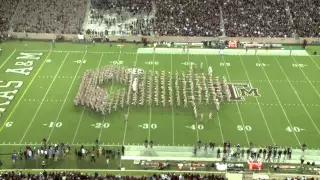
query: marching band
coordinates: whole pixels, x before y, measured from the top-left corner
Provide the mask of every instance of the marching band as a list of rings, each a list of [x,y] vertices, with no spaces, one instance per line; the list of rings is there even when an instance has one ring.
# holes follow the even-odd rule
[[[194,117],[197,121],[199,112],[197,105],[214,105],[216,111],[220,111],[220,103],[231,100],[231,93],[225,76],[221,77],[213,77],[211,73],[194,73],[193,66],[190,64],[188,74],[175,72],[174,77],[172,72],[161,71],[161,74],[157,71],[143,72],[138,73],[129,68],[112,66],[108,66],[98,69],[87,71],[83,75],[79,90],[74,100],[74,104],[77,106],[85,106],[103,114],[104,116],[107,112],[110,114],[118,110],[118,106],[122,108],[136,105],[143,106],[146,101],[149,106],[159,106],[166,107],[181,106],[181,99],[183,102],[183,106],[186,107],[190,104],[193,110]],[[124,88],[116,90],[113,93],[112,90],[106,90],[101,86],[105,83],[119,83],[124,85]],[[200,120],[203,120],[203,111],[200,114]],[[209,114],[209,119],[212,119],[212,110]]]

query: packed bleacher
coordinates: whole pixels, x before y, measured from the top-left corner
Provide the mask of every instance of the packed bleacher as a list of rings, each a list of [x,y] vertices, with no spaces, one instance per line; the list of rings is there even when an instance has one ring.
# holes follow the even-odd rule
[[[292,37],[294,31],[291,23],[290,22],[290,17],[286,7],[286,1],[281,0],[238,0],[236,1],[230,0],[223,3],[223,8],[225,23],[226,35],[234,37],[234,36],[253,37]]]
[[[87,5],[87,0],[73,0],[69,1],[61,0],[36,0],[21,0],[16,10],[17,11],[16,16],[12,19],[13,23],[13,30],[17,32],[31,32],[40,33],[75,34],[80,32],[82,28],[83,23]]]
[[[71,171],[67,172],[49,172],[45,171],[37,173],[25,173],[21,171],[18,171],[8,172],[4,172],[0,173],[0,179],[31,179],[35,180],[46,179],[79,179],[84,180],[91,179],[104,180],[102,179],[115,180],[113,179],[122,180],[145,180],[152,179],[159,180],[163,179],[180,180],[185,180],[189,179],[196,180],[222,180],[226,179],[224,176],[220,175],[207,174],[207,175],[198,174],[194,173],[194,174],[189,173],[177,174],[167,173],[169,174],[155,174],[147,176],[125,176],[109,174],[101,173],[96,172],[91,174],[89,173],[84,173]]]
[[[121,15],[122,12],[124,12],[128,11],[134,14],[143,13],[148,14],[151,12],[152,8],[152,4],[151,0],[130,0],[132,1],[122,0],[119,1],[115,0],[91,0],[91,5],[93,9],[96,9],[108,11],[109,10],[114,11],[118,14]]]
[[[154,31],[160,35],[179,36],[217,36],[221,35],[220,28],[220,13],[218,0],[202,0],[194,1],[190,0],[186,1],[168,0],[156,0],[156,5],[157,9],[156,14],[156,19],[154,27]]]
[[[143,1],[139,0],[128,1],[128,0],[117,1],[113,0],[91,0],[91,4],[90,15],[86,18],[88,18],[88,23],[83,25],[86,30],[86,33],[95,36],[99,35],[102,33],[106,35],[115,34],[132,35],[136,35],[140,34],[145,35],[149,35],[152,30],[153,18],[152,9],[153,11],[152,0],[147,0]]]
[[[288,0],[288,2],[292,16],[293,21],[295,26],[294,27],[297,31],[298,35],[302,37],[320,37],[320,1],[318,0],[302,0],[304,1],[298,0]]]
[[[0,32],[9,30],[10,26],[9,27],[11,18],[14,15],[16,8],[18,4],[18,0],[0,0]]]
[[[120,32],[131,32],[124,35],[136,35],[140,34],[145,35],[155,34],[173,36],[219,36],[223,35],[223,29],[227,36],[262,37],[295,37],[295,35],[302,37],[320,37],[320,0],[228,0],[224,1],[218,0],[183,0],[122,0],[118,1],[114,0],[70,0],[66,1],[62,0],[41,0],[37,1],[31,0],[0,0],[0,32],[10,29],[10,25],[12,25],[13,31],[20,32],[53,33],[63,33],[74,34],[84,32],[91,34],[104,34],[108,35]]]

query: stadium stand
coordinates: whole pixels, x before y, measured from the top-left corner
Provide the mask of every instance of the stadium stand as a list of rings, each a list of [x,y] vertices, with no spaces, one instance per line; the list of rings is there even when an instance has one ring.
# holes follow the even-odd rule
[[[292,16],[293,21],[298,34],[301,37],[320,37],[320,1],[318,0],[302,0],[304,1],[296,0],[288,0],[288,2]]]
[[[68,1],[62,0],[54,0],[56,1],[48,0],[37,0],[39,1],[31,0],[21,0],[17,8],[16,16],[12,19],[13,23],[13,30],[17,32],[24,32],[46,33],[50,33],[75,34],[80,32],[82,28],[83,23],[86,10],[87,0],[72,0]]]
[[[320,37],[320,0],[314,0],[243,0],[231,1],[212,0],[196,1],[188,0],[184,1],[178,0],[122,0],[118,1],[114,0],[73,0],[67,1],[59,0],[55,1],[45,0],[36,1],[32,0],[13,0],[9,1],[1,0],[0,13],[0,32],[9,30],[12,23],[13,31],[18,32],[55,33],[75,34],[80,33],[84,30],[89,34],[101,37],[101,36],[114,34],[121,35],[152,35],[154,34],[172,36],[222,36],[224,30],[227,36],[232,37],[238,36],[247,37]]]
[[[0,32],[6,31],[9,30],[10,26],[10,22],[11,18],[14,14],[17,6],[18,4],[18,0],[0,0]]]
[[[250,37],[292,37],[294,32],[293,28],[288,11],[288,8],[285,1],[275,0],[240,0],[234,1],[230,0],[223,3],[223,8],[225,23],[226,35],[233,37],[237,36]]]
[[[201,0],[195,1],[189,0],[185,1],[169,0],[156,0],[156,5],[157,9],[156,16],[155,27],[154,28],[155,32],[161,35],[176,36],[217,36],[221,35],[220,30],[220,13],[218,0]]]
[[[105,179],[114,180],[112,179],[123,180],[136,180],[159,179],[164,179],[181,180],[185,179],[200,180],[204,180],[208,179],[213,180],[223,180],[226,178],[223,176],[219,175],[207,174],[209,175],[193,174],[189,173],[179,174],[156,174],[149,176],[142,176],[138,177],[132,176],[122,176],[118,175],[104,174],[102,175],[96,172],[93,174],[84,173],[78,172],[48,172],[46,171],[40,172],[36,174],[30,173],[30,172],[26,174],[22,172],[17,171],[15,172],[6,172],[0,173],[0,179],[31,179],[35,180],[42,179],[80,179],[84,180],[89,179],[95,179],[100,180]]]
[[[120,1],[110,0],[91,0],[91,7],[87,22],[84,26],[87,34],[96,35],[100,35],[102,31],[102,33],[107,35],[112,34],[135,35],[149,35],[152,30],[152,26],[153,22],[155,8],[151,0],[144,0],[146,1],[138,0],[129,1],[125,0]]]

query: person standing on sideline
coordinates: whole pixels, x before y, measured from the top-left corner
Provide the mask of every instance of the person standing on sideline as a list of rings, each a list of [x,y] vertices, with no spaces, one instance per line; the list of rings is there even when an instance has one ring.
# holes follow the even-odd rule
[[[149,144],[152,149],[153,146],[153,142],[154,141],[150,140]]]
[[[12,163],[15,164],[17,156],[15,149],[14,152],[12,155]]]
[[[145,148],[149,147],[148,146],[148,140],[147,138],[144,142]]]
[[[106,164],[109,165],[110,158],[108,153],[108,155],[106,157]]]
[[[96,161],[95,158],[95,154],[93,150],[91,153],[91,162],[95,162]]]
[[[46,165],[46,162],[44,161],[43,160],[41,164],[42,168],[43,169],[44,169]]]
[[[124,145],[122,145],[121,152],[122,150],[122,155],[124,155],[125,149]]]

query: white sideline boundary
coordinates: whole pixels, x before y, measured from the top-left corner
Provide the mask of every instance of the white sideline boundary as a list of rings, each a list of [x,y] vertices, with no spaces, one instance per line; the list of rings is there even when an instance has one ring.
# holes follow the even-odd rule
[[[260,49],[256,50],[250,49],[247,51],[244,49],[223,49],[223,56],[226,55],[236,56],[240,55],[249,56],[306,56],[310,56],[306,50],[291,50],[271,49],[273,50]],[[185,55],[189,54],[194,55],[221,55],[220,53],[220,49],[197,48],[190,48],[186,53],[183,48],[154,48],[156,49],[150,48],[138,48],[137,53],[146,54],[153,54],[151,53],[160,54],[178,54]]]
[[[138,160],[155,161],[195,161],[208,162],[212,162],[221,161],[221,158],[218,159],[218,158],[199,157],[187,157],[189,158],[183,157],[157,157],[139,156],[123,156],[122,155],[121,160]]]
[[[153,48],[138,48],[137,52],[122,52],[122,54],[132,54],[130,55],[139,54],[164,54],[171,55],[169,54],[180,55],[186,55],[186,52],[183,52],[183,49],[177,48],[156,48],[155,52],[154,53]],[[247,56],[290,56],[290,50],[258,50],[257,54],[254,53],[254,50],[249,50]],[[196,55],[220,55],[219,49],[189,49],[189,54]],[[246,56],[246,51],[243,49],[225,49],[225,51],[224,55],[229,56],[236,56],[241,55]],[[301,56],[308,57],[312,58],[313,55],[308,54],[305,50],[293,50],[292,52],[292,56]],[[90,54],[119,54],[119,52],[101,51],[89,51],[86,53]],[[57,53],[85,53],[84,51],[72,51],[56,50],[52,50],[52,52]],[[50,50],[15,50],[18,52],[50,52]],[[226,53],[226,51],[234,51],[234,53]],[[267,51],[276,51],[272,53]],[[146,49],[151,49],[149,50]]]

